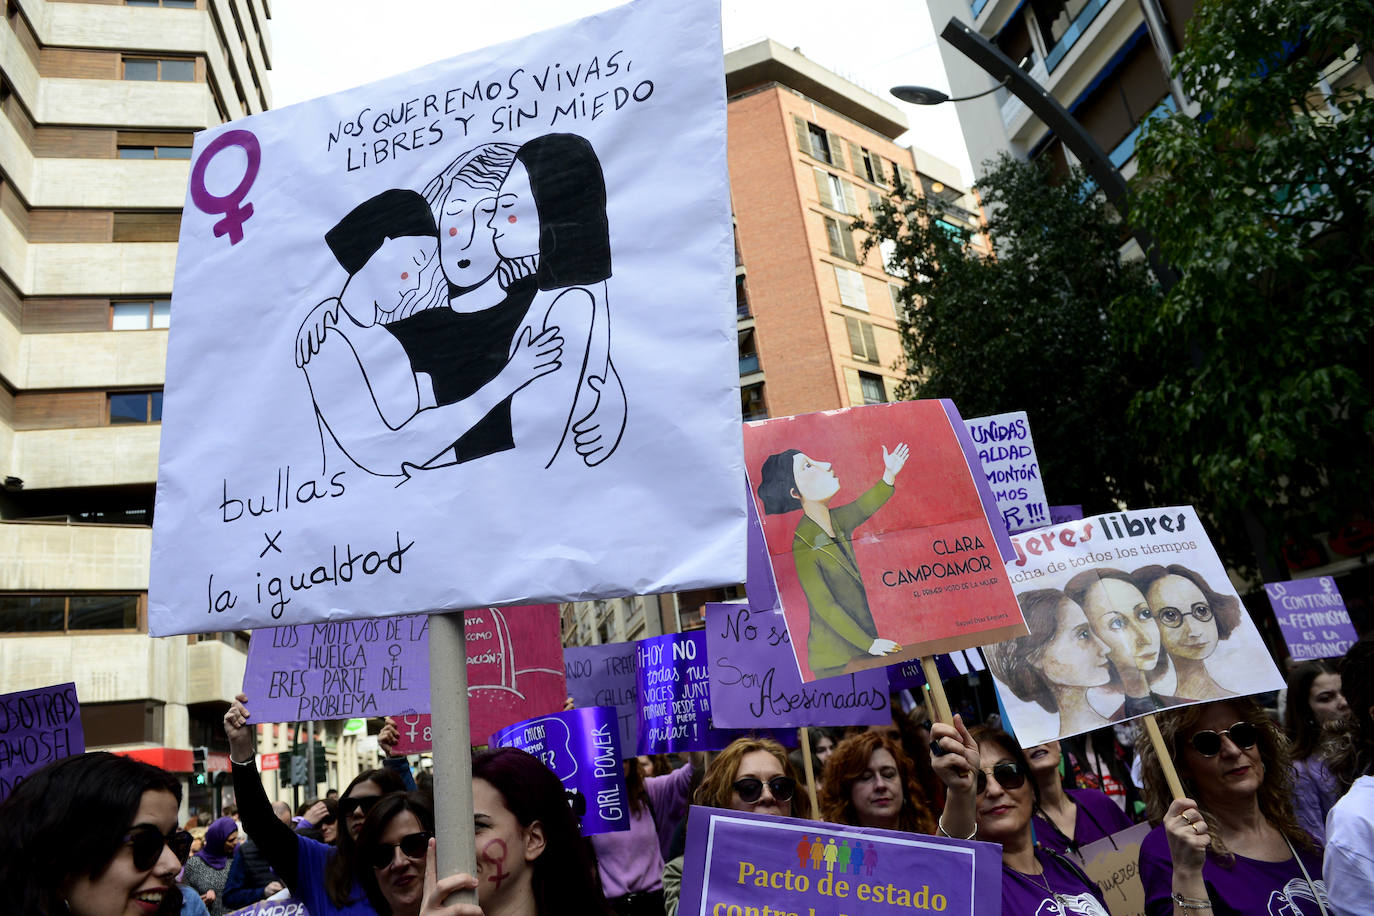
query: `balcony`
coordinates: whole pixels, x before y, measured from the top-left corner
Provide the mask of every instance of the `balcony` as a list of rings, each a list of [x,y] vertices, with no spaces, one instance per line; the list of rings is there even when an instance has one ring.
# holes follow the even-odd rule
[[[739,372],[741,376],[760,371],[761,367],[759,358],[756,353],[751,355],[743,355],[739,357]]]
[[[1046,63],[1048,71],[1053,72],[1096,17],[1108,4],[1109,0],[1069,0],[1060,11],[1060,15],[1048,25],[1049,36],[1055,43],[1046,51]]]

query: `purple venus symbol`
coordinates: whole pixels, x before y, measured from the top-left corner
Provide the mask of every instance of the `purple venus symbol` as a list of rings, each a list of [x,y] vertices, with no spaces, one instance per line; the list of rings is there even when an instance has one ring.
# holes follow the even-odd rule
[[[212,225],[216,237],[228,234],[232,246],[244,238],[243,224],[253,213],[252,203],[241,203],[257,177],[261,158],[260,145],[255,135],[248,130],[236,129],[224,132],[209,143],[193,167],[190,180],[191,197],[197,208],[208,214],[223,214],[223,218]],[[205,171],[210,161],[224,149],[236,146],[243,149],[247,159],[245,171],[237,186],[228,195],[218,196],[210,193],[205,184]]]

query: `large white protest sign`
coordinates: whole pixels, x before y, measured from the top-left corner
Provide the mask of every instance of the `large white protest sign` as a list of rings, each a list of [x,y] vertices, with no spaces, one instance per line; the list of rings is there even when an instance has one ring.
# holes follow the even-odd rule
[[[969,434],[975,445],[981,464],[1009,533],[1014,533],[1047,525],[1052,521],[1026,411],[1016,411],[965,421]]]
[[[150,594],[150,632],[160,635],[482,606],[539,603],[720,585],[744,580],[745,509],[739,485],[742,464],[719,6],[710,0],[641,0],[585,20],[346,92],[227,124],[197,135],[183,220],[172,310]]]
[[[1005,566],[1029,631],[1028,635],[982,648],[1008,720],[1023,748],[1097,728],[1166,708],[1282,688],[1284,682],[1192,506],[1183,506],[1112,513],[1011,536],[1016,557]]]

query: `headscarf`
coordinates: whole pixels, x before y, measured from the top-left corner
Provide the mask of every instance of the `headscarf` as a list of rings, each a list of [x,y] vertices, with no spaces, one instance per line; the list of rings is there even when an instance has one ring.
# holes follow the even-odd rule
[[[194,854],[208,864],[212,869],[221,870],[225,868],[229,858],[224,852],[224,846],[229,836],[239,829],[237,821],[231,817],[221,817],[213,822],[206,830],[203,849]]]

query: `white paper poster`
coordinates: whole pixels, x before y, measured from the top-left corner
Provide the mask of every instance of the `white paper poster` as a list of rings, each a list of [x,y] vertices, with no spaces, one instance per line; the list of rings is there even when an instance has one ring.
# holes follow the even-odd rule
[[[1026,411],[1015,411],[966,421],[967,427],[1007,529],[1011,533],[1042,527],[1052,522]]]
[[[1167,708],[1282,688],[1283,678],[1235,590],[1193,507],[1186,506],[1117,512],[1011,536],[1016,557],[1005,565],[1030,634],[982,649],[1011,726],[1024,748]]]
[[[739,488],[742,460],[719,6],[709,0],[641,0],[578,22],[328,97],[226,124],[197,135],[183,221],[172,309],[150,592],[150,633],[164,635],[479,606],[542,603],[712,586],[744,580],[745,508]]]

